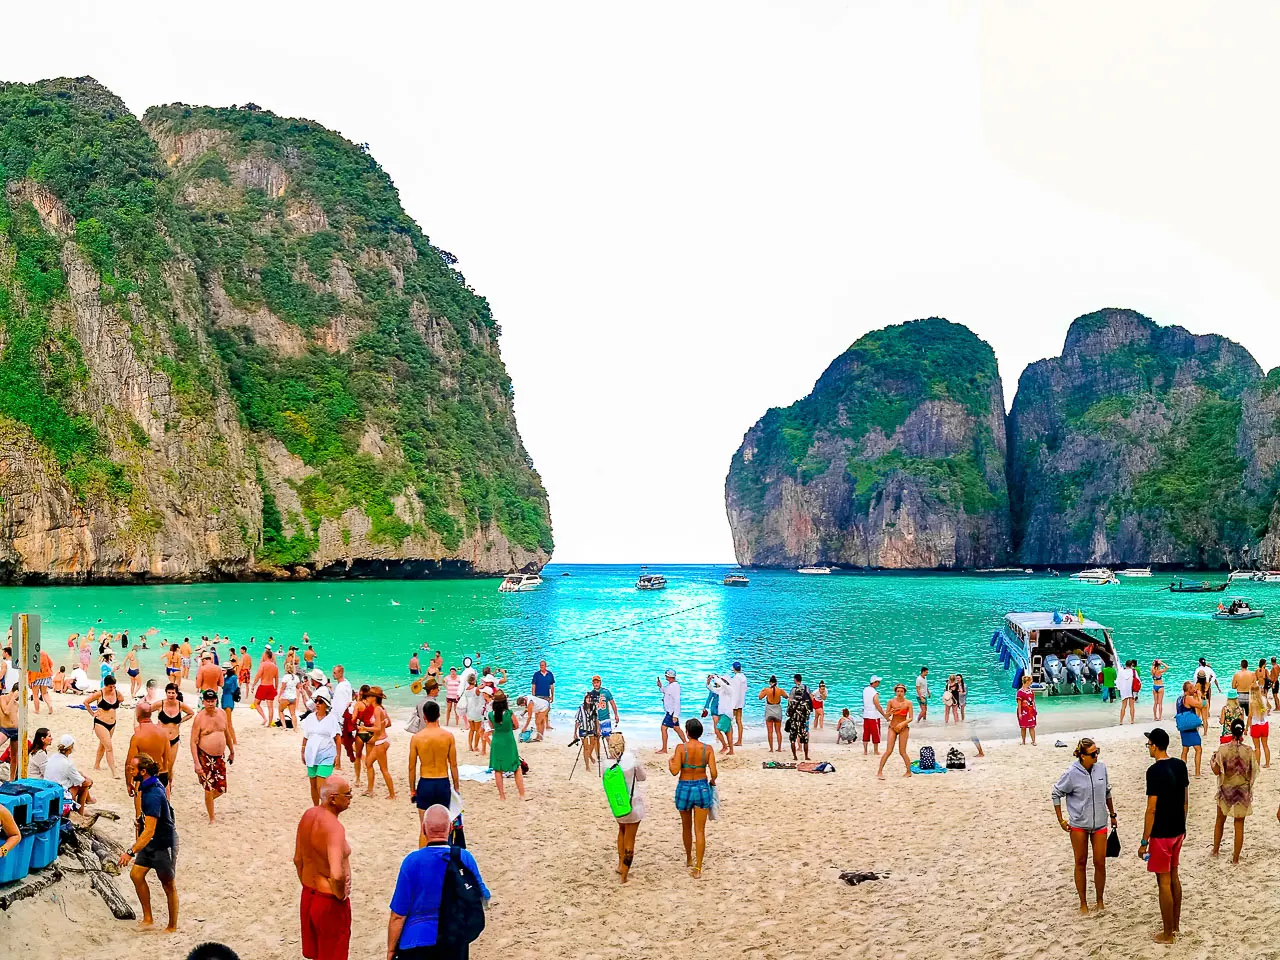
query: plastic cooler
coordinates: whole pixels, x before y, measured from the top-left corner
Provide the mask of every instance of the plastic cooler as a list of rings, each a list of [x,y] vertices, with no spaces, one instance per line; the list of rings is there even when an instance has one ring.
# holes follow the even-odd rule
[[[14,785],[25,789],[32,798],[32,808],[31,819],[33,827],[39,828],[35,834],[30,869],[41,869],[52,863],[58,855],[64,792],[61,786],[51,781],[32,778],[17,780]]]
[[[9,810],[22,833],[22,838],[17,847],[6,856],[0,859],[0,884],[12,883],[22,879],[29,873],[34,836],[31,826],[31,814],[32,796],[26,792],[12,784],[7,783],[0,785],[0,804]]]

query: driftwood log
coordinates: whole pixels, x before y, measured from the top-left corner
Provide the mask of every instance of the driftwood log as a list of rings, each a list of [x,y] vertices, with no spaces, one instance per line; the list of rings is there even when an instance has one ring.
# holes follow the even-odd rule
[[[40,891],[60,881],[63,875],[60,869],[54,865],[29,875],[15,884],[0,889],[0,910],[8,910],[13,903],[33,896]]]
[[[102,861],[93,853],[92,840],[79,830],[73,829],[67,832],[67,846],[86,869],[93,889],[104,901],[116,919],[125,920],[135,920],[136,916],[134,909],[124,898],[110,877],[104,873]]]

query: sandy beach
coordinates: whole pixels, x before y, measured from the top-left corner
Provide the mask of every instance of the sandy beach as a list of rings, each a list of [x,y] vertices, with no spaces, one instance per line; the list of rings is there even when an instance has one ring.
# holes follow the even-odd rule
[[[1006,741],[987,743],[987,758],[975,759],[972,745],[931,722],[916,732],[912,748],[932,742],[941,757],[953,741],[971,758],[972,771],[904,779],[901,764],[891,760],[880,782],[861,745],[836,747],[832,725],[818,733],[810,754],[836,763],[834,775],[760,769],[769,754],[759,742],[720,762],[724,817],[709,826],[706,869],[700,882],[686,874],[666,759],[653,754],[652,731],[632,730],[632,740],[644,741],[649,815],[641,827],[631,881],[622,887],[614,874],[616,831],[597,781],[577,768],[563,728],[522,750],[531,767],[529,802],[499,801],[492,784],[463,782],[467,837],[493,898],[487,929],[473,949],[474,958],[604,957],[1000,957],[1095,956],[1115,949],[1137,958],[1169,955],[1147,937],[1159,923],[1154,881],[1137,858],[1147,757],[1138,726],[1087,731],[1100,741],[1115,793],[1124,851],[1110,866],[1105,914],[1081,920],[1076,914],[1069,843],[1054,819],[1048,791],[1071,757],[1046,735],[1035,748]],[[112,917],[81,876],[70,876],[55,889],[0,914],[0,933],[14,956],[114,960],[129,950],[176,958],[204,939],[224,941],[251,960],[299,957],[298,885],[291,860],[296,821],[309,802],[295,733],[264,727],[243,705],[235,713],[241,743],[215,826],[206,823],[194,774],[185,762],[178,767],[174,801],[181,841],[178,881],[183,910],[178,934],[139,933]],[[1214,787],[1205,756],[1204,780],[1193,781],[1189,833],[1182,866],[1186,900],[1179,955],[1204,956],[1226,940],[1248,956],[1265,954],[1273,943],[1266,906],[1250,895],[1280,880],[1277,771],[1265,770],[1260,779],[1240,867],[1210,857]],[[398,799],[357,797],[343,819],[351,846],[354,878],[352,958],[384,956],[387,907],[401,858],[416,846],[417,819],[404,782],[407,734],[397,722],[390,751]],[[96,780],[95,793],[102,807],[129,812],[123,781],[93,771],[89,719],[82,710],[58,709],[52,727],[77,736],[76,761]],[[844,870],[877,871],[886,878],[851,888],[837,878]],[[115,741],[121,765],[133,722],[122,714]],[[100,826],[128,841],[129,820]],[[135,896],[125,876],[116,881],[131,903]],[[1228,883],[1240,895],[1223,898]]]

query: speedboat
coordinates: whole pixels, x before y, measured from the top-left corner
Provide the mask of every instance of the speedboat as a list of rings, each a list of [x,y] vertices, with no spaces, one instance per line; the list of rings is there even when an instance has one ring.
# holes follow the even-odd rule
[[[723,578],[723,586],[739,586],[743,587],[748,586],[750,582],[749,578],[742,574],[730,573]]]
[[[1003,668],[1011,673],[1012,687],[1020,687],[1024,674],[1032,677],[1032,690],[1049,695],[1095,693],[1100,690],[1102,671],[1106,666],[1120,664],[1110,628],[1084,617],[1054,612],[1020,612],[1007,614],[1001,628],[992,635],[990,645]]]
[[[1219,609],[1211,615],[1213,619],[1221,621],[1240,621],[1260,618],[1264,617],[1264,611],[1253,607],[1250,600],[1243,598],[1233,598],[1229,605],[1223,607],[1219,604]]]
[[[661,575],[643,575],[636,581],[636,588],[642,590],[658,590],[665,589],[667,585],[667,581],[665,577]]]
[[[1096,585],[1118,584],[1118,580],[1109,568],[1100,567],[1083,570],[1071,575],[1070,580],[1074,582]]]
[[[1253,578],[1259,582],[1268,583],[1280,583],[1280,571],[1275,570],[1261,571]]]
[[[799,568],[797,572],[801,574],[814,575],[829,575],[832,571],[829,566],[821,565],[806,565]]]
[[[1119,571],[1119,576],[1130,577],[1141,577],[1148,578],[1152,576],[1152,571],[1150,566],[1145,567],[1129,568]]]
[[[1238,580],[1258,581],[1265,575],[1258,572],[1249,570],[1232,570],[1228,576],[1228,583],[1234,582]]]
[[[537,574],[510,574],[505,576],[499,587],[499,592],[505,593],[526,592],[534,590],[541,586],[543,581]]]

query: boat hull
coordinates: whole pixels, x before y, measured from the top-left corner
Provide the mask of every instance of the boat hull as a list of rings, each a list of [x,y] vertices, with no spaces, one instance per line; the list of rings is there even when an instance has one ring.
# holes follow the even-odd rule
[[[1263,611],[1250,611],[1246,613],[1237,614],[1215,613],[1211,616],[1214,620],[1226,622],[1236,622],[1261,618],[1265,615]]]

